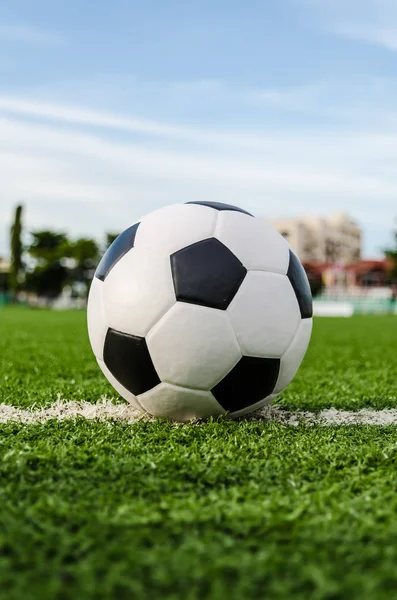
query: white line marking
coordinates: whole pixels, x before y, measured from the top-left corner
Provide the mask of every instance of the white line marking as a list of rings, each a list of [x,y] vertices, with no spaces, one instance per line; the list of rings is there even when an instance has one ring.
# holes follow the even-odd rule
[[[375,410],[363,409],[356,411],[346,411],[333,408],[323,410],[317,413],[306,411],[287,411],[277,407],[267,407],[250,417],[254,419],[275,420],[285,425],[296,425],[303,424],[308,426],[317,424],[325,426],[338,425],[346,426],[349,425],[379,425],[383,426],[392,425],[397,425],[397,409],[389,409]]]
[[[5,404],[0,404],[0,423],[19,422],[27,424],[44,423],[52,419],[63,420],[74,420],[80,418],[91,420],[126,422],[131,424],[141,420],[154,420],[149,416],[139,412],[128,404],[115,403],[105,397],[95,403],[91,403],[83,401],[64,401],[58,396],[57,400],[49,406],[42,408],[33,408],[24,409]],[[318,425],[328,426],[333,425],[357,425],[361,424],[386,426],[391,425],[397,425],[397,409],[370,410],[364,409],[357,411],[343,411],[332,408],[321,411],[317,413],[306,411],[290,411],[284,410],[277,406],[268,406],[249,416],[250,420],[276,421],[282,424],[295,426],[302,424],[307,426]]]
[[[11,406],[6,404],[0,404],[0,422],[4,423],[7,422],[16,421],[28,424],[40,423],[44,423],[52,419],[63,420],[74,420],[78,418],[83,418],[89,420],[103,420],[125,421],[131,423],[136,422],[143,418],[148,419],[147,415],[139,412],[130,405],[122,403],[115,403],[107,398],[103,398],[99,401],[95,403],[91,403],[84,401],[71,401],[61,400],[58,394],[58,399],[52,404],[48,406],[39,408],[34,407],[25,409]]]

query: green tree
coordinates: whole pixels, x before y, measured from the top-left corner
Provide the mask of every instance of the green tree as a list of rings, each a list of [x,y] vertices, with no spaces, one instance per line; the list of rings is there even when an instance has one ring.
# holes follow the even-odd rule
[[[88,238],[80,238],[74,241],[69,239],[65,233],[44,230],[31,233],[32,239],[28,252],[34,263],[34,268],[27,276],[27,288],[39,295],[53,298],[58,296],[66,284],[71,284],[73,293],[79,293],[77,283],[84,284],[86,294],[96,266],[99,260],[99,248],[95,240]]]
[[[23,266],[22,257],[23,253],[22,236],[22,216],[23,206],[18,204],[15,211],[14,221],[11,227],[11,233],[10,237],[11,247],[11,260],[9,276],[9,286],[11,291],[15,296],[18,291],[20,283],[20,277]]]
[[[106,249],[108,248],[119,235],[119,233],[109,232],[107,233],[106,234]]]
[[[86,285],[86,292],[88,292],[89,284],[93,277],[97,263],[99,262],[100,254],[99,247],[95,240],[88,238],[79,238],[70,244],[69,255],[74,260],[74,265],[71,269],[70,274],[70,280],[82,282]]]
[[[394,232],[394,247],[385,250],[385,256],[389,259],[390,265],[389,275],[392,281],[397,282],[397,228]]]
[[[48,230],[44,230],[31,233],[32,241],[28,249],[29,254],[41,264],[44,264],[54,262],[70,256],[70,242],[65,233],[61,232],[55,232]]]
[[[306,272],[308,278],[311,291],[313,297],[319,295],[322,291],[324,286],[323,281],[322,273],[318,271],[313,264],[307,262],[302,264]]]
[[[75,241],[71,243],[71,250],[70,254],[75,260],[78,267],[82,269],[86,268],[90,268],[94,265],[98,258],[99,254],[99,249],[98,245],[95,240],[88,238],[80,238]]]
[[[27,289],[36,293],[40,296],[44,296],[52,298],[57,297],[61,292],[68,278],[69,271],[67,263],[71,253],[71,244],[66,235],[61,232],[55,232],[46,230],[31,233],[32,241],[28,248],[29,255],[34,259],[35,265],[32,271],[27,274],[26,281],[26,285]]]
[[[39,296],[50,298],[56,298],[61,292],[68,278],[68,269],[58,262],[45,265],[37,265],[32,272],[28,272],[26,276],[26,289],[35,293]]]

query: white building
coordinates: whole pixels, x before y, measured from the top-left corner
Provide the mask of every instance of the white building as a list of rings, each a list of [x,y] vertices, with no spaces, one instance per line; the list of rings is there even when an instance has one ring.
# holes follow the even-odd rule
[[[302,261],[321,263],[334,263],[349,264],[360,260],[361,254],[362,231],[355,221],[345,213],[337,213],[326,217],[311,215],[300,216],[295,218],[269,218],[268,222],[274,227],[285,237]]]
[[[5,258],[0,256],[0,273],[8,273],[10,269],[10,262]]]

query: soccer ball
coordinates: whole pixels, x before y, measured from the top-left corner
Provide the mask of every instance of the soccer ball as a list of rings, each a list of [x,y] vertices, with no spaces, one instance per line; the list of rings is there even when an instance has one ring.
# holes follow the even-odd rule
[[[182,421],[226,414],[235,418],[251,412],[273,400],[293,380],[307,349],[312,331],[312,299],[307,276],[299,260],[284,238],[266,222],[237,207],[213,202],[192,202],[164,207],[149,214],[123,232],[107,250],[97,268],[90,290],[88,302],[88,329],[91,345],[101,370],[118,393],[137,408],[156,416]]]

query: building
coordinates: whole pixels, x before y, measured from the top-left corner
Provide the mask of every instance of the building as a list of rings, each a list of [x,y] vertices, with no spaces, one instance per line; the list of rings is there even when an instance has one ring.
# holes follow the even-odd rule
[[[2,303],[2,294],[8,290],[8,280],[10,268],[10,264],[8,260],[5,258],[0,256],[0,306]]]
[[[386,287],[392,285],[391,271],[393,266],[388,259],[378,259],[374,260],[363,260],[343,266],[330,263],[302,262],[310,280],[310,275],[313,280],[321,278],[324,286],[330,288],[337,286],[342,286],[345,288],[363,288]]]
[[[363,260],[358,263],[352,264],[346,267],[347,279],[350,285],[357,286],[364,288],[374,288],[387,287],[391,285],[391,277],[392,263],[387,259],[379,259],[377,260]]]
[[[10,269],[10,265],[9,261],[5,258],[0,256],[0,273],[8,273]]]
[[[282,218],[268,219],[269,223],[283,235],[298,255],[302,262],[321,263],[328,263],[345,265],[357,262],[361,257],[361,251],[362,231],[355,221],[345,213],[337,213],[326,217],[311,215],[301,216],[294,218]]]

